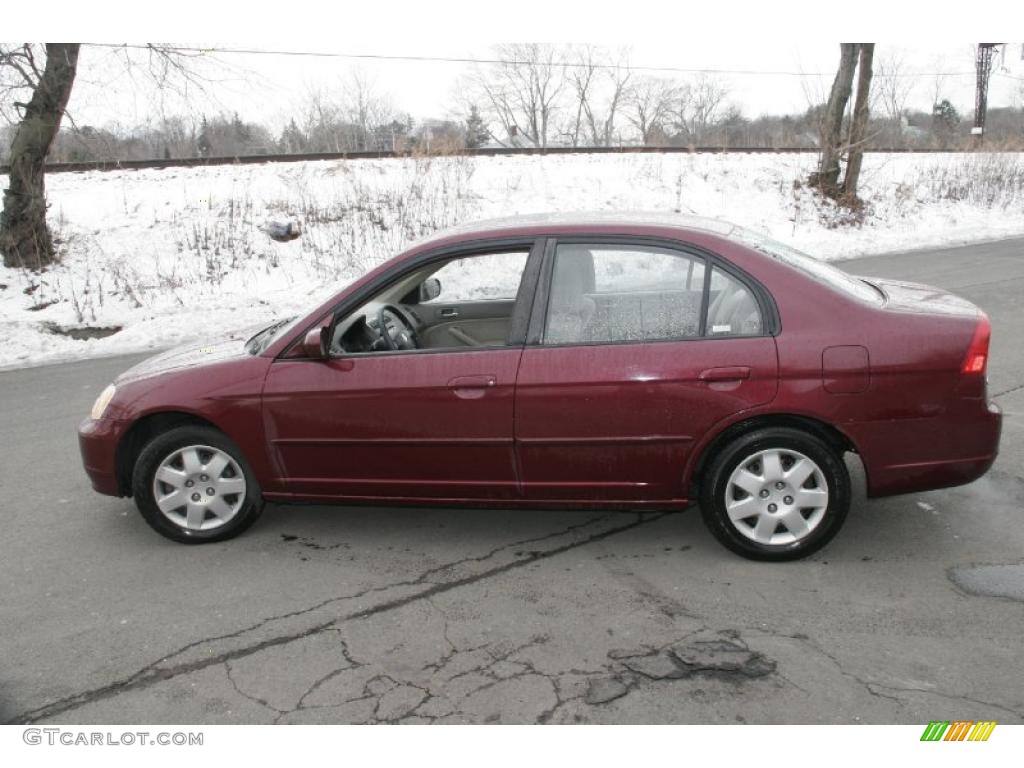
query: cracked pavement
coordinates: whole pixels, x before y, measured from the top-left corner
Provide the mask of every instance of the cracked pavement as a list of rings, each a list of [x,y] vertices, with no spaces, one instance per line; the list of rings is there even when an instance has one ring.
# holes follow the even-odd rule
[[[1024,243],[1007,241],[967,248],[860,259],[853,267],[859,272],[939,284],[964,294],[989,312],[994,324],[991,387],[1006,414],[1001,458],[991,474],[968,487],[869,502],[858,494],[845,529],[829,547],[806,561],[775,565],[747,562],[722,549],[703,528],[696,510],[670,514],[269,506],[259,523],[238,541],[188,548],[161,539],[144,524],[130,502],[94,495],[79,465],[73,430],[99,390],[138,356],[0,373],[0,428],[8,441],[0,473],[6,534],[0,547],[0,723],[768,723],[927,722],[934,719],[994,719],[1001,723],[1024,723],[1024,678],[1019,659],[1024,613],[1017,582],[1024,559],[1024,354],[1017,341],[1024,332],[1024,314],[1017,299],[1024,280]],[[1000,590],[964,589],[996,566]]]

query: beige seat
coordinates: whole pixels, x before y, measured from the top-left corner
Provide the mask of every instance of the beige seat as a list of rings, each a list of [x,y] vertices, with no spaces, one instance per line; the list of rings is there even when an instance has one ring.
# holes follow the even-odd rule
[[[581,246],[560,246],[557,252],[553,272],[545,338],[547,343],[563,343],[589,340],[589,326],[594,315],[596,307],[594,300],[587,294],[593,294],[595,287],[595,273],[593,255],[589,249]]]

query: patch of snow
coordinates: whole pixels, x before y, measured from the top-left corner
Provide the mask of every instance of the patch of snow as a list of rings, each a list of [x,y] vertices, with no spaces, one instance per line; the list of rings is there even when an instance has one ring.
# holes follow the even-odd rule
[[[0,350],[0,369],[163,348],[176,344],[198,342],[308,309],[413,241],[447,227],[486,218],[578,211],[681,213],[736,223],[826,260],[1024,234],[1024,177],[1020,155],[867,155],[861,179],[867,214],[862,225],[836,226],[841,213],[819,202],[800,182],[814,169],[814,154],[581,154],[550,156],[461,157],[314,162],[54,174],[48,179],[49,217],[63,255],[62,263],[39,274],[0,267],[0,317],[6,342]],[[54,329],[117,326],[124,330],[103,338],[73,339]],[[447,274],[446,289],[461,291],[458,274]],[[302,234],[293,240],[280,227],[292,221]]]

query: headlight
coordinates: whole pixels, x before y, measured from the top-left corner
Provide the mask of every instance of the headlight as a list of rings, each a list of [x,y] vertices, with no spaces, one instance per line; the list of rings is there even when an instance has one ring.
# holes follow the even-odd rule
[[[104,389],[95,402],[90,413],[92,420],[98,420],[102,417],[108,405],[117,390],[114,385],[110,384]]]

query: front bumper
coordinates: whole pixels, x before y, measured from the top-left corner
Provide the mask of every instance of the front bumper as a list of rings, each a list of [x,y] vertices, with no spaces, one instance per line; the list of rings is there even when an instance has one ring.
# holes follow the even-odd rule
[[[93,489],[99,493],[114,496],[123,496],[118,480],[116,464],[116,450],[123,428],[122,423],[114,420],[104,419],[94,420],[88,417],[79,426],[78,433],[80,450],[85,471],[91,482]]]

